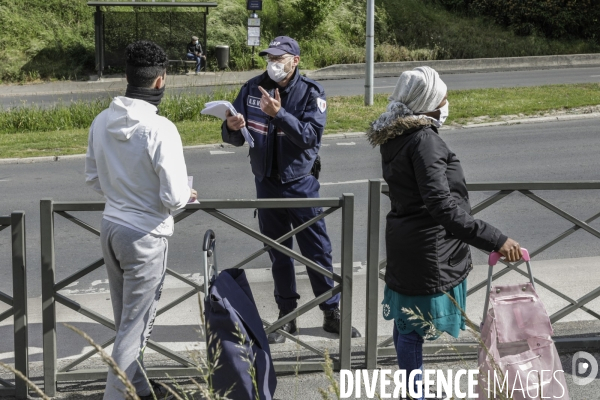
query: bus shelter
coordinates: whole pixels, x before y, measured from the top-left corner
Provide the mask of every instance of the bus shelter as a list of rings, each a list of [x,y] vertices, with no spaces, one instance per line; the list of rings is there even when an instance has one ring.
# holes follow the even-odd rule
[[[217,7],[217,2],[183,2],[99,1],[88,1],[87,6],[96,7],[95,18],[95,64],[99,79],[106,68],[124,67],[124,52],[127,45],[137,40],[150,40],[161,46],[167,53],[170,59],[180,60],[186,57],[185,48],[193,35],[200,37],[205,53],[207,46],[207,16],[211,7]]]

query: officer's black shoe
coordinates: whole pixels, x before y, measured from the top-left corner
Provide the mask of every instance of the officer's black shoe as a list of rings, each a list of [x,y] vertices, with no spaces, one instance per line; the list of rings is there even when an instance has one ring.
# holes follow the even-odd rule
[[[152,387],[152,391],[155,395],[151,394],[144,396],[139,396],[140,400],[155,400],[153,399],[162,400],[170,400],[175,397],[165,388],[163,386],[152,380],[149,380],[150,386]]]
[[[339,334],[340,330],[341,320],[341,316],[339,308],[331,310],[324,310],[323,312],[324,316],[323,329],[327,332]],[[352,338],[362,337],[360,333],[356,328],[352,327]]]
[[[268,334],[268,340],[270,344],[284,343],[287,337],[276,331]],[[290,334],[294,334],[297,330],[296,318],[283,325],[280,329]],[[279,314],[278,319],[280,319],[292,311],[284,311],[280,310]]]

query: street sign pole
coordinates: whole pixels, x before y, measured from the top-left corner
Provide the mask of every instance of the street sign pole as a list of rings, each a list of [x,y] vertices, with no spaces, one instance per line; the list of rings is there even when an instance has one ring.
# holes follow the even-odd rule
[[[260,45],[260,19],[256,13],[256,11],[262,10],[262,0],[247,0],[247,10],[253,11],[248,19],[248,23],[247,30],[248,28],[247,39],[247,45],[252,47],[252,69],[256,68],[255,67],[255,47]]]

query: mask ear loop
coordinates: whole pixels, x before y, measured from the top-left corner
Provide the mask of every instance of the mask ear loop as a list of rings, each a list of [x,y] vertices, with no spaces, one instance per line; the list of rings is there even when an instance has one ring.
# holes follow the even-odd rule
[[[291,61],[293,64],[293,56],[291,57],[289,57],[288,61],[284,63],[284,70],[285,72],[285,67],[288,63],[289,62]],[[290,68],[290,71],[286,71],[289,73],[293,67],[292,65]]]

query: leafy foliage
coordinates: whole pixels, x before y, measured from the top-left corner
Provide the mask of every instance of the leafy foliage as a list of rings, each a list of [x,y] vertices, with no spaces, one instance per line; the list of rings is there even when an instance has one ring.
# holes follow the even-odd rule
[[[94,49],[93,8],[86,5],[86,1],[40,0],[1,0],[0,5],[0,73],[0,81],[21,81],[52,77],[60,79],[78,78],[84,71],[92,69],[94,65]]]
[[[600,8],[591,5],[598,0],[376,0],[375,27],[375,57],[377,62],[464,58],[502,57],[600,52],[597,30]],[[43,79],[77,79],[94,70],[94,8],[87,5],[85,0],[0,0],[0,72],[0,81],[21,82]],[[288,35],[298,39],[302,52],[300,68],[310,69],[344,63],[365,62],[366,9],[364,0],[270,0],[263,2],[263,10],[258,13],[261,20],[261,48],[266,46],[275,36]],[[230,49],[229,67],[234,71],[265,67],[265,61],[246,42],[248,13],[245,0],[219,0],[217,7],[210,10],[207,20],[208,43],[207,50],[208,71],[216,69],[215,46],[228,45]],[[185,48],[185,43],[172,43],[175,53]],[[190,26],[190,30],[201,30],[201,26]],[[145,30],[155,36],[159,30]],[[199,37],[203,33],[194,31]]]
[[[341,4],[341,0],[297,0],[291,5],[303,16],[301,20],[302,24],[298,27],[305,35],[315,31],[319,25],[325,21],[334,9],[335,10]]]
[[[541,34],[549,38],[565,38],[569,37],[594,40],[596,43],[600,43],[600,7],[597,0],[441,0],[444,5],[451,9],[458,9],[472,13],[490,16],[496,23],[509,27],[517,34],[524,35]]]

